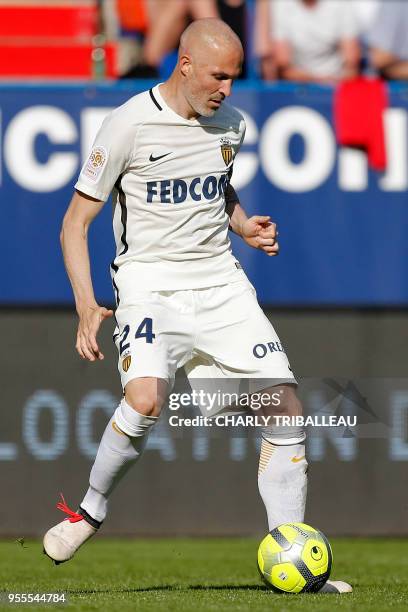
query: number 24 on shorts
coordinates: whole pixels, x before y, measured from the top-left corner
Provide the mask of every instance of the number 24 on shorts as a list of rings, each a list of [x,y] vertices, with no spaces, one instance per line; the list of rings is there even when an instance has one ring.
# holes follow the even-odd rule
[[[136,331],[135,335],[135,339],[141,338],[145,338],[146,342],[150,344],[154,341],[155,335],[153,332],[153,322],[152,318],[146,317],[140,324]],[[126,341],[130,332],[130,326],[126,324],[121,334],[121,339],[119,343],[119,348],[120,356],[127,349],[130,347],[130,343]]]

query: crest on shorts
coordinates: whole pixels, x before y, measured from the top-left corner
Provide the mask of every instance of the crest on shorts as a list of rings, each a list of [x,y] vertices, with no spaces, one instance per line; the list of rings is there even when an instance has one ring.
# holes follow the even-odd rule
[[[233,158],[233,154],[232,145],[231,141],[227,138],[221,138],[220,140],[221,152],[225,165],[228,166],[232,160]]]
[[[131,355],[128,355],[124,357],[122,361],[122,368],[126,373],[129,369],[131,364]]]

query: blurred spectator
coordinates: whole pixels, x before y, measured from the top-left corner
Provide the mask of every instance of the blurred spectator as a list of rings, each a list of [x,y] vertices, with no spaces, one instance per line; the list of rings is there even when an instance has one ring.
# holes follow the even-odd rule
[[[270,81],[277,79],[277,69],[274,54],[271,23],[271,17],[272,7],[270,7],[270,0],[257,0],[255,7],[254,47],[255,56],[259,59],[259,66],[260,76],[265,80]]]
[[[143,36],[140,57],[122,76],[122,78],[154,78],[158,76],[160,65],[167,54],[177,48],[181,34],[190,21],[202,18],[222,18],[237,33],[245,49],[246,29],[245,0],[116,0],[120,23],[123,31],[137,33]],[[242,70],[245,75],[245,63]]]
[[[125,73],[121,78],[156,78],[159,73],[159,67],[165,55],[177,47],[181,33],[185,28],[189,20],[211,17],[219,17],[216,0],[136,0],[118,0],[118,7],[121,24],[127,29],[134,29],[144,35],[140,60]]]
[[[358,40],[358,26],[352,7],[342,0],[269,0],[269,37],[272,41],[273,56],[276,66],[278,77],[288,80],[318,82],[333,82],[346,78],[352,78],[358,74],[360,58],[360,46]]]
[[[374,22],[380,5],[380,0],[349,0],[356,17],[359,31],[361,48],[361,73],[371,72],[369,48],[367,41],[367,36]]]
[[[352,7],[357,21],[360,36],[364,41],[376,17],[380,4],[381,0],[348,0]]]
[[[227,23],[241,40],[245,53],[247,38],[246,34],[247,30],[247,25],[246,4],[245,0],[218,0],[217,3],[218,9],[221,19]],[[244,55],[244,61],[240,78],[245,78],[247,69],[246,60],[246,52]]]
[[[379,8],[376,18],[368,35],[368,41],[370,48],[370,56],[372,65],[387,79],[408,80],[408,2],[405,0],[398,1],[394,0],[383,0]]]

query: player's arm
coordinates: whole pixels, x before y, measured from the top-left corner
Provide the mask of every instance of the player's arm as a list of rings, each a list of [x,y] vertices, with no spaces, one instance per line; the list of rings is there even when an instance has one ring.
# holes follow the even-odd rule
[[[95,199],[80,192],[76,191],[67,210],[63,221],[61,233],[61,244],[66,268],[72,287],[79,319],[76,348],[80,356],[91,361],[104,358],[96,341],[96,336],[101,323],[104,319],[113,315],[112,311],[98,305],[95,298],[92,283],[87,238],[88,229],[92,221],[102,209],[104,202]]]
[[[339,46],[343,61],[343,67],[341,79],[349,79],[358,77],[361,58],[360,46],[357,38],[342,38],[340,41]]]
[[[389,79],[401,80],[407,79],[408,71],[408,61],[401,60],[394,54],[376,47],[371,47],[370,52],[371,64],[380,72],[383,77]]]
[[[318,80],[308,71],[295,65],[293,62],[293,55],[290,43],[286,40],[276,40],[274,43],[274,51],[278,74],[279,78],[286,80],[301,82],[314,82]]]
[[[239,201],[239,199],[232,185],[228,184],[225,195],[226,199],[226,211],[230,218],[230,228],[233,232],[241,237],[249,246],[262,250],[269,256],[274,256],[278,254],[279,250],[279,246],[277,240],[276,224],[270,221],[270,217],[257,215],[248,218]]]

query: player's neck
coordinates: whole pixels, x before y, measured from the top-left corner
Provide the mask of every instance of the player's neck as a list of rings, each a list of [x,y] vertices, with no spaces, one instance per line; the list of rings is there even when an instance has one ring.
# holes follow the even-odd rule
[[[184,118],[189,120],[198,118],[199,116],[189,104],[183,95],[180,88],[171,76],[167,81],[159,86],[159,91],[165,102],[173,111]]]

